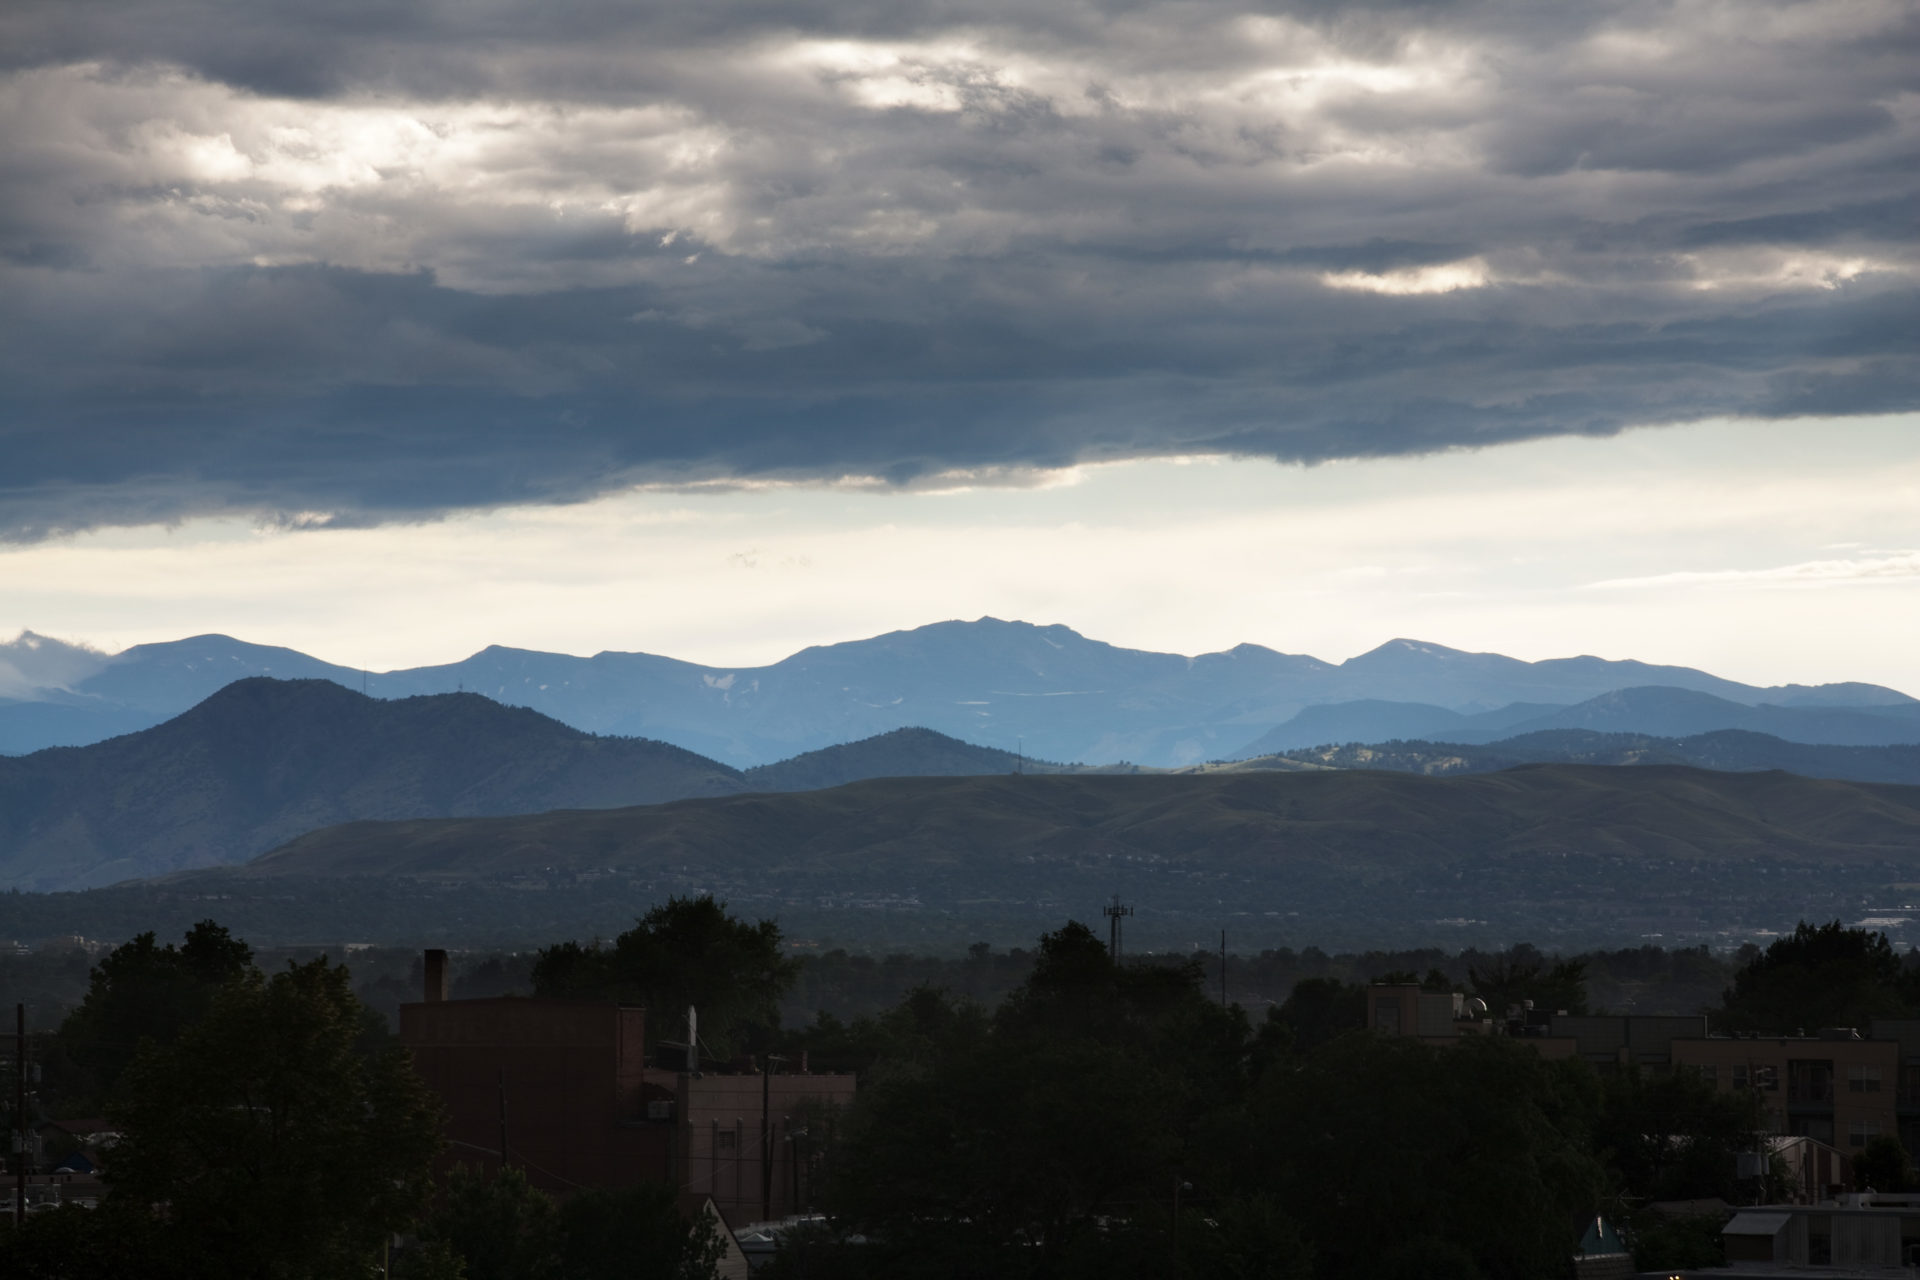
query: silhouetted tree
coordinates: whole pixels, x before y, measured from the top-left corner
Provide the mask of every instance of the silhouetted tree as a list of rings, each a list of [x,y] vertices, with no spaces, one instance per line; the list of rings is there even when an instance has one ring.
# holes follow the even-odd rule
[[[1791,935],[1781,937],[1738,969],[1715,1020],[1720,1030],[1739,1032],[1786,1033],[1823,1026],[1866,1026],[1874,1017],[1903,1016],[1913,1011],[1916,979],[1905,969],[1884,933],[1846,927],[1836,920],[1817,927],[1801,921]]]
[[[716,1280],[723,1245],[712,1221],[704,1216],[687,1217],[679,1208],[674,1185],[646,1184],[622,1189],[592,1189],[573,1194],[560,1206],[561,1274],[571,1280]]]
[[[1853,1170],[1857,1189],[1889,1193],[1903,1192],[1914,1184],[1914,1170],[1909,1155],[1896,1136],[1882,1133],[1869,1140],[1861,1151],[1854,1155]]]
[[[1111,1231],[1137,1227],[1142,1205],[1169,1204],[1176,1177],[1205,1162],[1197,1135],[1229,1130],[1212,1115],[1238,1097],[1248,1029],[1243,1015],[1206,998],[1199,966],[1117,965],[1087,927],[1074,922],[1043,939],[1032,976],[998,1010],[980,1035],[946,1035],[968,1021],[962,1010],[922,995],[914,1021],[932,1029],[918,1051],[877,1064],[848,1122],[848,1142],[836,1156],[830,1199],[845,1224],[877,1241],[862,1263],[895,1275],[931,1276],[1112,1274],[1128,1258],[1165,1255],[1171,1241],[1163,1229],[1151,1247],[1140,1236],[1117,1255],[1108,1245]]]
[[[1587,1013],[1586,966],[1584,959],[1556,960],[1550,964],[1533,947],[1523,944],[1483,967],[1469,966],[1469,983],[1475,995],[1486,1001],[1494,1018],[1504,1017],[1510,1007],[1532,1000],[1538,1009],[1579,1014]]]
[[[1297,983],[1285,1001],[1269,1009],[1266,1039],[1285,1042],[1298,1052],[1310,1052],[1342,1034],[1362,1028],[1365,1020],[1366,1002],[1365,988],[1333,978],[1308,978]]]
[[[1322,1276],[1482,1276],[1492,1280],[1524,1280],[1565,1273],[1572,1244],[1568,1217],[1597,1205],[1605,1182],[1584,1130],[1592,1072],[1581,1063],[1548,1063],[1528,1045],[1500,1037],[1469,1036],[1442,1050],[1406,1037],[1369,1034],[1339,1037],[1304,1059],[1294,1071],[1263,1074],[1248,1110],[1237,1187],[1271,1192],[1299,1223]]]
[[[686,1008],[697,1007],[701,1040],[723,1057],[735,1051],[740,1032],[749,1025],[778,1026],[778,1001],[795,980],[799,963],[781,953],[781,931],[771,919],[748,924],[727,914],[724,903],[707,896],[673,899],[651,910],[610,945],[568,942],[542,949],[531,973],[538,996],[610,999],[646,1006],[648,1013],[648,1037],[654,1043],[684,1039]]]
[[[464,1280],[558,1280],[560,1264],[560,1235],[553,1198],[531,1185],[523,1172],[511,1166],[492,1175],[461,1164],[453,1169],[438,1206],[422,1224],[420,1235],[423,1247],[440,1246],[463,1264]]]
[[[209,919],[189,929],[181,945],[158,946],[154,932],[143,933],[107,954],[91,971],[87,996],[64,1021],[55,1038],[58,1055],[76,1069],[72,1077],[55,1083],[67,1106],[94,1109],[109,1094],[145,1040],[168,1045],[206,1013],[219,990],[248,971],[253,957],[249,946]]]
[[[1613,1171],[1621,1191],[1637,1199],[1672,1200],[1720,1197],[1732,1200],[1737,1193],[1736,1155],[1754,1149],[1766,1123],[1766,1106],[1752,1090],[1723,1091],[1691,1070],[1651,1074],[1632,1069],[1603,1077],[1592,1131],[1595,1150]]]
[[[253,969],[222,987],[204,1016],[165,1046],[149,1039],[123,1074],[109,1111],[123,1135],[111,1165],[112,1200],[163,1207],[166,1231],[194,1253],[199,1276],[299,1280],[362,1274],[379,1259],[386,1237],[409,1226],[426,1203],[431,1163],[441,1144],[441,1117],[437,1106],[400,1047],[363,1051],[361,1010],[345,971],[322,958],[267,978]]]

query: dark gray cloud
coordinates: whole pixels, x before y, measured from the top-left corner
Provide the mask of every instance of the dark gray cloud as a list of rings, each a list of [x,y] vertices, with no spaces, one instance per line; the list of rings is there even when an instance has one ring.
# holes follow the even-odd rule
[[[959,469],[993,473],[1098,458],[1216,452],[1301,460],[1425,451],[1722,414],[1848,414],[1920,407],[1920,95],[1920,17],[1909,3],[1303,5],[957,3],[762,5],[278,5],[13,3],[0,25],[0,532],[9,537],[226,510],[359,523],[503,503],[570,500],[629,483],[864,476],[904,485]]]

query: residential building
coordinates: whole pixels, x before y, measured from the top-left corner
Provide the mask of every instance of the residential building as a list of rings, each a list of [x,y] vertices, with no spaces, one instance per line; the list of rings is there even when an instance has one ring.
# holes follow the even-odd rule
[[[1898,1045],[1898,1072],[1892,1092],[1895,1102],[1897,1134],[1903,1146],[1910,1152],[1920,1152],[1920,1020],[1900,1019],[1875,1019],[1871,1028],[1874,1041],[1890,1040]]]
[[[1809,1137],[1847,1151],[1858,1150],[1878,1134],[1899,1134],[1896,1094],[1901,1065],[1901,1044],[1893,1039],[1864,1038],[1851,1028],[1828,1028],[1813,1036],[1675,1038],[1671,1053],[1673,1067],[1692,1069],[1724,1090],[1753,1089],[1767,1105],[1774,1133]]]
[[[1642,1070],[1658,1072],[1669,1069],[1675,1041],[1704,1039],[1707,1035],[1707,1021],[1704,1015],[1677,1016],[1657,1015],[1572,1015],[1556,1013],[1547,1018],[1545,1038],[1572,1042],[1571,1056],[1577,1056],[1604,1071],[1636,1067]]]
[[[1479,1029],[1476,1013],[1470,1014],[1465,996],[1457,992],[1430,992],[1415,984],[1372,984],[1366,990],[1367,1008],[1365,1025],[1370,1029],[1391,1035],[1415,1036],[1428,1043],[1447,1042],[1462,1034],[1471,1034],[1462,1025],[1472,1022],[1474,1031]]]
[[[1904,1269],[1920,1257],[1920,1197],[1847,1195],[1836,1201],[1807,1205],[1764,1205],[1740,1210],[1721,1230],[1728,1264],[1738,1272],[1746,1264],[1771,1264],[1776,1267],[1846,1268],[1865,1272]]]

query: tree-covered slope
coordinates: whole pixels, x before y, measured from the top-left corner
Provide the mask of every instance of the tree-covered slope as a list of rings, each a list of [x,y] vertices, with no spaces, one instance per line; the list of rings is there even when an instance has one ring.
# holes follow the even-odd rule
[[[609,811],[351,825],[311,833],[251,863],[256,875],[398,875],[487,878],[535,869],[698,867],[709,872],[871,877],[876,885],[962,885],[982,895],[1089,866],[1211,868],[1230,879],[1307,866],[1363,882],[1415,870],[1437,873],[1487,858],[1582,856],[1710,862],[1757,858],[1806,863],[1920,858],[1920,789],[1804,779],[1780,773],[1715,773],[1673,766],[1633,769],[1548,765],[1453,778],[1359,771],[1260,772],[1120,777],[1083,775],[881,779],[808,793],[756,794]]]
[[[281,681],[261,678],[233,682],[185,714],[156,727],[86,747],[53,749],[0,761],[0,884],[31,889],[79,887],[180,869],[238,862],[312,829],[346,821],[620,806],[736,791],[742,786],[734,770],[679,748],[648,740],[596,738],[525,709],[506,707],[474,694],[448,694],[379,702],[324,680]]]
[[[1731,772],[1779,770],[1814,778],[1920,785],[1920,745],[1844,746],[1791,742],[1770,735],[1731,729],[1678,738],[1584,730],[1545,730],[1482,744],[1416,740],[1358,743],[1308,748],[1238,762],[1225,768],[1240,770],[1313,768],[1366,769],[1418,773],[1433,776],[1496,771],[1522,764],[1560,763],[1626,766],[1668,764]]]

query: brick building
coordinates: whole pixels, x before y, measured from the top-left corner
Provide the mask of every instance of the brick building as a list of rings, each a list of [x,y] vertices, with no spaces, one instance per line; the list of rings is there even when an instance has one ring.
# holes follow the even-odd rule
[[[644,1009],[607,1002],[511,998],[447,1000],[445,953],[428,952],[426,999],[400,1007],[400,1035],[422,1077],[441,1099],[447,1111],[448,1162],[497,1169],[501,1151],[540,1188],[562,1195],[580,1188],[628,1186],[670,1180],[684,1193],[709,1194],[730,1223],[796,1212],[812,1201],[810,1126],[820,1108],[846,1105],[854,1097],[854,1077],[805,1073],[719,1069],[694,1073],[648,1066]]]

